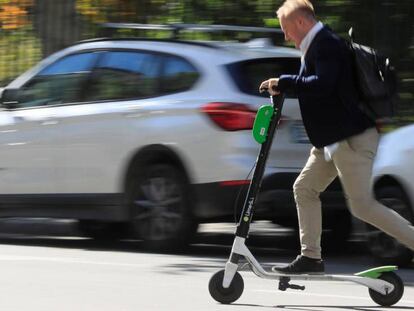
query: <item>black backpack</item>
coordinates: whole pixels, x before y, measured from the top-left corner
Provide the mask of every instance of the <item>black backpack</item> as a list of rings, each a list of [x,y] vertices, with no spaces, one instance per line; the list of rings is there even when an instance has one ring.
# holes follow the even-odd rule
[[[356,85],[360,98],[361,108],[371,119],[375,120],[379,119],[390,118],[395,115],[395,107],[397,99],[397,77],[395,69],[390,63],[390,59],[382,55],[375,49],[355,43],[354,38],[352,27],[349,31],[350,41],[346,41],[352,56]]]

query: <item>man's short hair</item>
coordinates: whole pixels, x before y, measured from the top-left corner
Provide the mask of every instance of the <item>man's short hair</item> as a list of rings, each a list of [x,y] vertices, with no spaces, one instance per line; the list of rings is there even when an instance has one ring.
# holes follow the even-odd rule
[[[282,5],[276,12],[278,18],[285,17],[285,18],[296,12],[300,12],[306,16],[310,18],[316,19],[314,8],[312,4],[309,0],[286,0]]]

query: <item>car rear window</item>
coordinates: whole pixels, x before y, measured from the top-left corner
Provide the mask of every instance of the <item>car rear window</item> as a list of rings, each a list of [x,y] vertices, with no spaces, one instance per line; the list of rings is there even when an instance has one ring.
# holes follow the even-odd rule
[[[258,59],[250,60],[234,63],[227,65],[227,68],[239,89],[244,93],[257,96],[268,97],[267,92],[259,93],[258,89],[261,82],[270,78],[279,76],[282,74],[298,74],[300,67],[300,58],[267,58],[263,59]]]

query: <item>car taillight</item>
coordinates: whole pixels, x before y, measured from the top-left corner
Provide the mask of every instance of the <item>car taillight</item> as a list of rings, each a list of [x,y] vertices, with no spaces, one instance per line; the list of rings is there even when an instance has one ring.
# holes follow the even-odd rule
[[[223,181],[219,183],[221,187],[222,186],[241,186],[248,185],[250,184],[250,180],[230,180],[228,181]]]
[[[211,102],[202,107],[202,111],[207,114],[212,121],[221,128],[227,131],[232,131],[245,130],[252,129],[254,121],[256,115],[256,111],[251,109],[245,104],[225,102]]]

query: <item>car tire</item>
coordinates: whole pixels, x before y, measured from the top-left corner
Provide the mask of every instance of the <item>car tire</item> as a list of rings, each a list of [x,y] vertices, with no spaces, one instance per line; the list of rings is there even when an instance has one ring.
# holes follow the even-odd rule
[[[376,260],[383,264],[390,264],[402,266],[410,265],[414,255],[412,251],[401,244],[396,240],[378,229],[368,224],[366,225],[367,233],[367,248]],[[405,194],[401,188],[396,186],[390,186],[386,187],[382,187],[376,191],[376,199],[386,206],[392,209],[411,222],[413,222],[413,211]]]
[[[183,172],[174,166],[169,164],[149,164],[135,169],[130,176],[127,191],[128,202],[130,213],[130,226],[132,235],[141,240],[145,249],[160,252],[180,251],[186,247],[195,234],[197,229],[197,225],[191,211],[191,193],[189,185]]]

